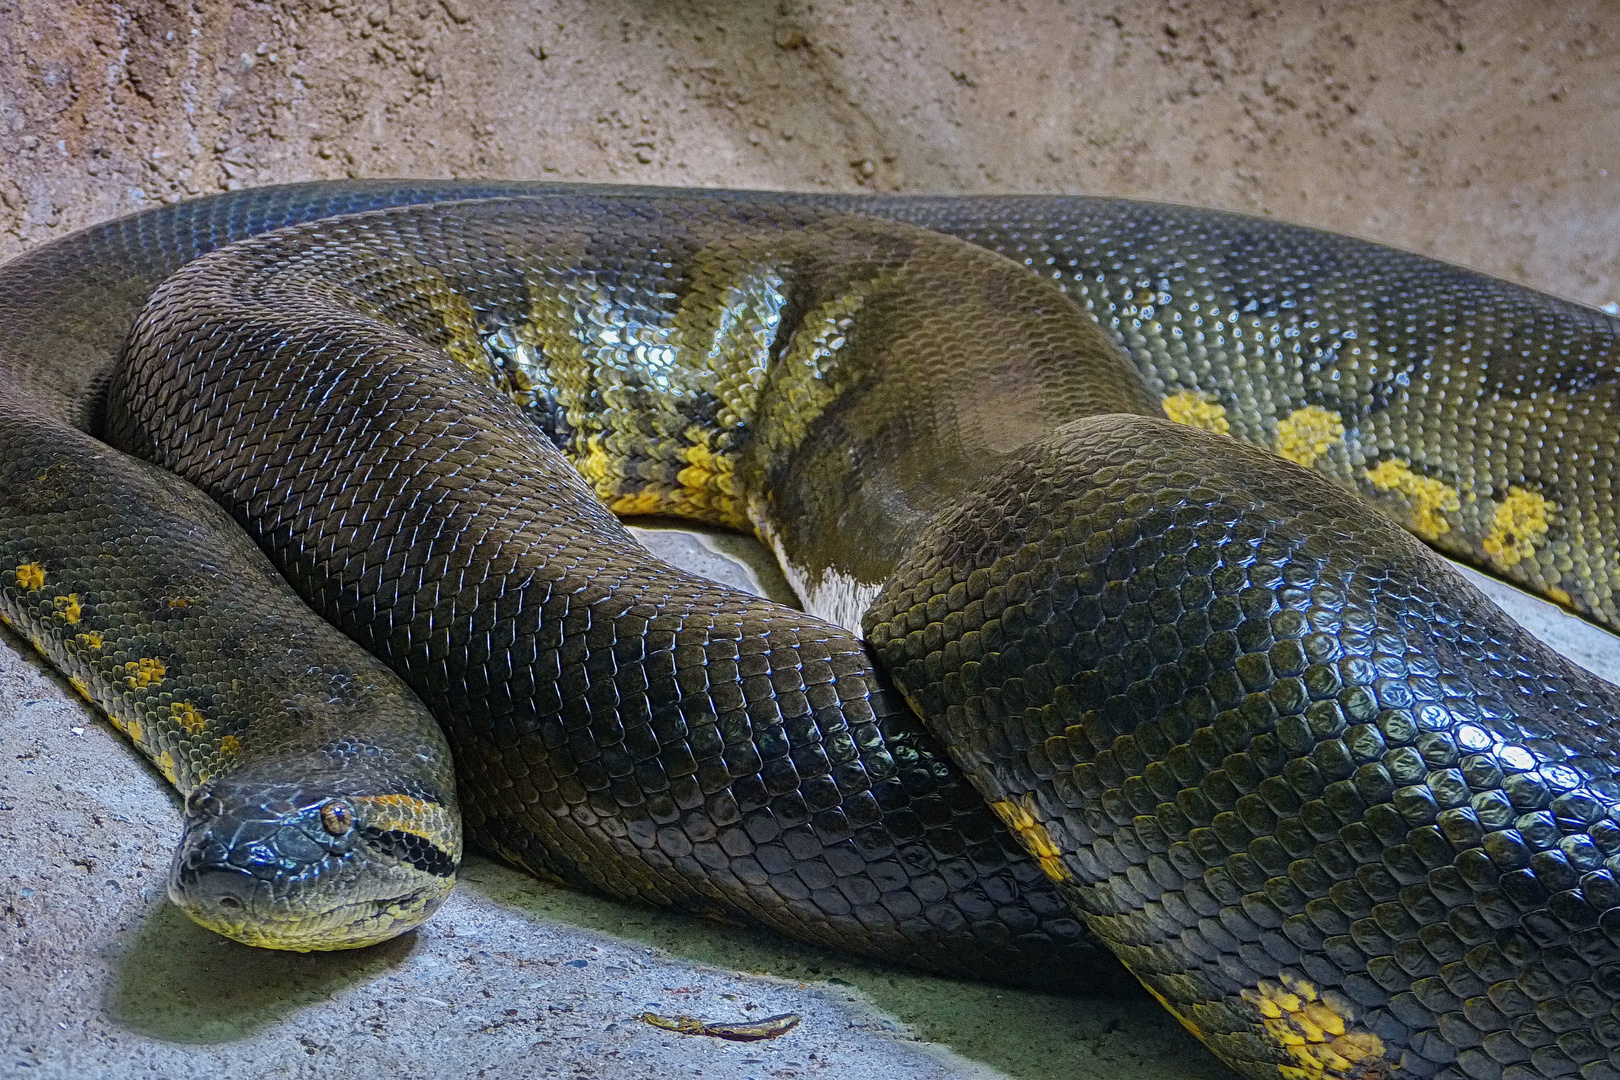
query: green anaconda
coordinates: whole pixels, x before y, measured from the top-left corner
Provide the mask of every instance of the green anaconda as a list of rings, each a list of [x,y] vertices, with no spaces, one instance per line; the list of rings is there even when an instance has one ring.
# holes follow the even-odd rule
[[[1250,1077],[1620,1077],[1620,757],[1609,727],[1620,693],[1526,637],[1410,533],[1616,627],[1620,539],[1608,497],[1616,453],[1616,323],[1600,313],[1375,244],[1235,215],[1118,200],[1057,197],[843,197],[455,182],[351,182],[268,187],[163,207],[71,235],[0,267],[0,617],[34,643],[186,796],[185,827],[169,894],[201,923],[251,943],[299,949],[363,946],[417,925],[451,890],[463,839],[541,876],[942,972],[1075,984],[1109,978],[1111,954],[1222,1059]],[[657,512],[753,531],[774,548],[807,607],[792,611],[673,569],[642,552],[614,516]]]

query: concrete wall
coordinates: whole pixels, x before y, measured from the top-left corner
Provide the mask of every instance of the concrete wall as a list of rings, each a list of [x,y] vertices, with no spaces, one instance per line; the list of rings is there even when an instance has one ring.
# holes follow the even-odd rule
[[[333,176],[488,176],[804,188],[1094,192],[1177,200],[1262,213],[1386,240],[1597,304],[1620,299],[1614,276],[1620,239],[1620,11],[1612,3],[1206,0],[1155,3],[957,2],[602,0],[596,3],[492,0],[125,1],[0,0],[0,257],[142,204],[244,184]]]

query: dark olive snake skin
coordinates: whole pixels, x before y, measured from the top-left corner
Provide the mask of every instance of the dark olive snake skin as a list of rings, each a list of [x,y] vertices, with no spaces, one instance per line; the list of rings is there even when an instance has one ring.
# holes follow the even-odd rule
[[[442,902],[468,839],[538,874],[936,970],[1075,986],[1113,977],[1098,940],[1214,1052],[1247,1076],[1620,1077],[1620,764],[1608,729],[1618,692],[1527,638],[1422,545],[1365,508],[1368,499],[1425,539],[1614,625],[1613,321],[1527,290],[1355,240],[1209,211],[1086,198],[815,197],[482,183],[297,184],[182,203],[81,232],[0,267],[0,609],[188,795],[170,893],[195,919],[240,939],[286,948],[344,948],[400,933]],[[753,530],[772,543],[817,620],[673,570],[638,551],[611,512],[677,514]]]

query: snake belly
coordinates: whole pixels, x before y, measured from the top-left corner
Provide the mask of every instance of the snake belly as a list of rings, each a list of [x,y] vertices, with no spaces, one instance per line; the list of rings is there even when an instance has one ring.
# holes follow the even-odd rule
[[[442,882],[459,854],[441,744],[391,679],[411,687],[449,736],[468,836],[536,873],[910,962],[1002,976],[1096,961],[1058,896],[1195,1035],[1248,1076],[1609,1076],[1618,976],[1613,689],[1529,641],[1430,553],[1341,489],[1374,501],[1417,533],[1612,624],[1612,324],[1600,314],[1374,245],[1208,212],[1086,199],[852,199],[502,186],[331,186],[229,196],[74,237],[0,272],[0,309],[36,311],[4,345],[2,401],[59,455],[0,477],[3,610],[127,730],[188,791],[188,836],[209,836],[254,768],[281,784],[353,753],[343,783],[271,798],[284,861],[355,862]],[[85,427],[183,476],[224,508],[306,600],[393,671],[308,664],[312,695],[249,694],[242,719],[197,645],[214,610],[246,605],[161,573],[130,574],[126,615],[96,554],[118,546],[145,573],[151,547],[222,527],[210,504],[75,430]],[[636,553],[613,513],[669,512],[755,530],[775,546],[820,622],[675,572]],[[82,339],[120,337],[152,284],[205,248],[348,201],[350,208],[480,195],[523,197],[382,210],[285,228],[196,259],[159,287],[137,322],[101,423],[105,353],[53,357],[46,310]],[[116,469],[110,492],[148,484],[194,523],[158,522],[130,552],[117,525],[84,534],[75,491]],[[364,898],[370,927],[407,925],[443,897],[428,887],[414,908],[386,889]],[[897,687],[962,767],[953,770],[840,624],[863,627]],[[316,700],[379,710],[354,740],[312,713]],[[114,313],[94,328],[51,291],[106,300]],[[289,711],[292,734],[258,741],[256,708]],[[274,585],[251,545],[241,577],[251,594]],[[203,849],[184,865],[259,871]]]

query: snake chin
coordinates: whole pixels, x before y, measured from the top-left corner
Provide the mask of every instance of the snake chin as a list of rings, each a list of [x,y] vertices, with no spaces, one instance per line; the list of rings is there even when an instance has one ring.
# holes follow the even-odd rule
[[[171,874],[170,897],[196,924],[245,945],[293,952],[334,951],[362,948],[385,941],[415,928],[436,911],[453,887],[453,878],[404,895],[370,898],[310,911],[275,904],[263,905],[255,899],[256,886],[249,890],[223,874],[179,885]]]
[[[264,783],[233,775],[201,784],[187,797],[184,835],[175,853],[168,881],[169,899],[194,922],[223,936],[252,946],[299,952],[354,949],[382,942],[414,928],[431,915],[452,892],[461,851],[458,833],[442,848],[420,832],[421,822],[402,820],[400,806],[429,807],[425,801],[401,794],[369,795],[317,790],[306,784]]]

